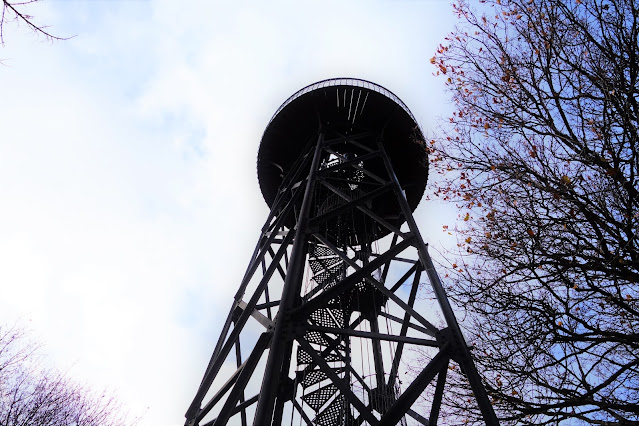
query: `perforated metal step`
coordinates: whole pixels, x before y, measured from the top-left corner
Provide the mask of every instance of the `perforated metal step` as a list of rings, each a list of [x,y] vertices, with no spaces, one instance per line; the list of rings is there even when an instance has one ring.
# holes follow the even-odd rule
[[[317,411],[333,396],[337,393],[338,389],[335,385],[329,384],[314,391],[309,393],[302,396],[302,398],[313,410]]]
[[[347,405],[344,395],[340,395],[332,401],[325,409],[320,412],[314,420],[314,423],[319,426],[348,426],[354,423]]]
[[[306,352],[305,350],[298,346],[297,353],[297,360],[298,366],[301,366],[312,363],[312,359],[311,355]],[[341,358],[336,354],[330,351],[330,353],[322,355],[322,358],[328,362],[334,362],[341,361]]]

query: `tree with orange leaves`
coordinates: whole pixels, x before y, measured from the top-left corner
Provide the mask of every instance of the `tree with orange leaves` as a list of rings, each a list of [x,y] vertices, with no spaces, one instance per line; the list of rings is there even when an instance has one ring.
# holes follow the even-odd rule
[[[453,7],[461,23],[430,60],[444,79],[457,108],[438,139],[431,141],[431,162],[441,174],[441,184],[434,196],[457,203],[461,217],[455,229],[459,240],[454,269],[449,270],[451,297],[468,312],[465,325],[477,364],[503,424],[562,424],[639,425],[639,42],[639,4],[633,0],[482,0],[478,3],[464,0]],[[475,408],[467,403],[469,391],[461,375],[457,377],[457,393],[446,400],[448,413],[481,424]]]

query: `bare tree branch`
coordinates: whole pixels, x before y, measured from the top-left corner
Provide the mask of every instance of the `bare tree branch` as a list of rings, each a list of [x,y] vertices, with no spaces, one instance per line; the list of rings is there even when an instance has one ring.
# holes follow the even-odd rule
[[[19,1],[2,0],[2,10],[0,14],[0,44],[4,46],[4,25],[8,22],[14,22],[26,24],[27,26],[37,34],[43,35],[47,40],[67,40],[68,38],[57,36],[48,31],[48,27],[46,26],[36,24],[33,16],[29,15],[26,11],[29,5],[39,2],[40,0],[30,0],[18,2]]]

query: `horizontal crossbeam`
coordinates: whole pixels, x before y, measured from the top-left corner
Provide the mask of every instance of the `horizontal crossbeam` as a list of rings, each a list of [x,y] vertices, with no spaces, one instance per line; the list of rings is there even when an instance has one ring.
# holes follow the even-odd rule
[[[435,340],[422,339],[418,338],[371,332],[341,328],[337,328],[309,325],[305,328],[310,331],[318,331],[324,333],[339,335],[345,335],[365,338],[370,339],[390,341],[399,342],[424,346],[437,347],[442,346],[442,343]]]

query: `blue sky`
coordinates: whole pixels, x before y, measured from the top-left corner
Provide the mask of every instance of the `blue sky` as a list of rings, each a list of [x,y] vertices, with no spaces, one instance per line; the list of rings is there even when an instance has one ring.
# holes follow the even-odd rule
[[[0,251],[0,323],[24,322],[44,344],[53,362],[70,375],[97,387],[112,388],[135,415],[144,415],[140,425],[179,425],[197,387],[267,211],[257,184],[255,161],[262,131],[281,102],[298,89],[319,79],[348,76],[371,80],[392,90],[408,105],[426,133],[434,132],[436,119],[449,111],[441,79],[433,78],[429,59],[455,22],[448,1],[241,1],[45,0],[29,11],[55,35],[76,37],[52,44],[22,26],[6,25],[0,65]],[[416,214],[424,236],[437,246],[443,237],[441,207],[423,204]]]

